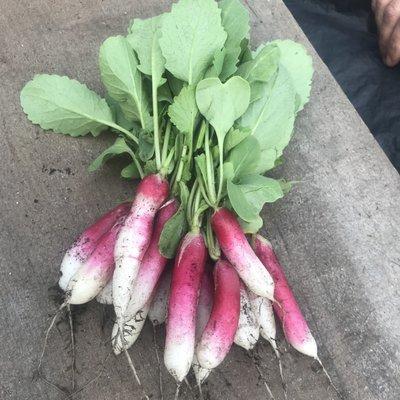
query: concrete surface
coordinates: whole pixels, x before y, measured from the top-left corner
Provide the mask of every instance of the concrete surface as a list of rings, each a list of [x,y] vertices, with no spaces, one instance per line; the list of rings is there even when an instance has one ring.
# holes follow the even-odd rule
[[[271,38],[291,38],[306,43],[313,55],[316,71],[311,101],[297,123],[295,139],[286,153],[287,162],[280,172],[285,178],[303,181],[287,198],[265,211],[265,228],[275,245],[319,344],[321,358],[346,399],[371,400],[394,400],[400,398],[400,270],[399,235],[400,217],[400,178],[306,39],[280,0],[247,2],[252,18],[254,43]],[[97,66],[97,54],[100,43],[110,35],[124,32],[129,18],[149,16],[167,9],[170,1],[80,0],[22,0],[14,2],[2,0],[0,4],[0,110],[1,115],[0,198],[0,322],[0,398],[5,400],[66,399],[66,394],[34,375],[48,318],[57,308],[52,295],[63,250],[85,226],[119,200],[132,196],[134,187],[118,178],[118,164],[111,164],[98,173],[91,174],[86,170],[90,160],[104,148],[111,137],[105,133],[99,140],[71,138],[42,132],[27,121],[19,106],[19,90],[36,72],[55,72],[72,76],[101,91]],[[97,375],[104,360],[104,372],[84,390],[72,398],[91,400],[114,400],[141,399],[142,392],[133,381],[124,359],[109,356],[110,317],[98,304],[90,304],[75,311],[77,351],[78,388]],[[260,343],[254,353],[250,355],[235,347],[226,361],[211,376],[204,387],[205,399],[268,399],[267,393],[256,366],[267,379],[277,399],[283,399],[274,355],[266,343]],[[336,399],[320,370],[311,360],[289,349],[282,355],[290,399],[307,400]],[[68,390],[70,386],[69,332],[66,322],[62,320],[51,335],[44,365],[45,378]],[[148,396],[159,400],[158,372],[151,327],[147,326],[132,353]],[[175,385],[164,369],[162,373],[164,399],[172,399]],[[182,387],[181,399],[195,399],[198,391]],[[162,331],[156,333],[157,344],[162,345]]]

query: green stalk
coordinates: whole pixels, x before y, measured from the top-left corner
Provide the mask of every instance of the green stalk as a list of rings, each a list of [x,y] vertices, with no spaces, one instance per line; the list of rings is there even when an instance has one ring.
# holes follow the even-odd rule
[[[211,202],[216,203],[217,200],[215,190],[214,169],[212,157],[210,153],[209,144],[209,128],[207,123],[207,128],[205,132],[205,150],[206,162],[207,184]]]
[[[172,192],[174,193],[176,189],[177,184],[179,183],[182,177],[183,169],[184,167],[186,154],[188,149],[186,145],[184,145],[182,149],[182,151],[180,159],[176,173],[174,177],[173,176]]]
[[[161,165],[160,144],[159,132],[158,115],[158,106],[157,91],[157,87],[154,80],[152,80],[152,91],[153,113],[154,135],[154,140],[155,158],[157,171],[161,169]]]
[[[223,183],[223,140],[221,145],[220,140],[218,140],[219,156],[219,163],[220,167],[219,174],[219,183],[217,199],[217,204],[220,200],[222,191]]]
[[[169,141],[171,129],[171,122],[169,119],[168,121],[164,135],[163,143],[162,156],[162,165],[165,161],[167,156],[168,150]]]
[[[133,133],[118,125],[118,124],[100,120],[98,122],[120,131],[121,132],[129,139],[133,141],[137,144],[138,144],[138,139]]]

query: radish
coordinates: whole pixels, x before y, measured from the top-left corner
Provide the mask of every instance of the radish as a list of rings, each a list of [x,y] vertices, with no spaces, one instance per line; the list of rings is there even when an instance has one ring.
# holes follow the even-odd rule
[[[145,177],[138,186],[135,198],[130,211],[119,233],[115,247],[114,253],[115,261],[115,271],[113,277],[113,302],[118,324],[122,332],[126,310],[132,293],[133,283],[137,275],[141,261],[151,240],[153,223],[155,215],[167,198],[169,190],[168,182],[158,174],[153,174]]]
[[[161,234],[165,224],[176,212],[178,208],[178,204],[177,200],[173,199],[162,206],[157,215],[151,241],[140,266],[139,272],[132,289],[132,294],[126,313],[126,319],[130,319],[138,309],[140,309],[147,303],[154,291],[160,276],[169,260],[160,254],[158,245]]]
[[[107,232],[121,216],[126,215],[131,207],[131,203],[127,202],[119,205],[104,215],[92,225],[87,228],[75,241],[65,254],[60,267],[61,276],[59,280],[59,287],[65,291],[69,282],[72,277],[87,259],[95,248],[97,243],[101,236]]]
[[[96,297],[97,302],[98,302],[102,304],[109,305],[113,304],[112,289],[112,278],[107,284]]]
[[[236,272],[228,262],[223,260],[218,260],[214,269],[214,301],[211,314],[197,347],[196,353],[198,361],[203,368],[212,369],[216,367],[222,362],[229,351],[234,339],[235,334],[238,326],[240,310],[240,285],[239,278]]]
[[[146,318],[150,307],[151,298],[144,306],[135,313],[133,317],[124,324],[123,336],[119,335],[119,327],[117,323],[114,323],[112,334],[112,343],[114,354],[118,355],[132,346],[136,342],[145,323]]]
[[[225,208],[221,208],[215,211],[211,219],[212,227],[215,233],[222,251],[228,260],[235,269],[248,288],[257,295],[273,300],[274,290],[274,284],[270,275],[256,255],[249,244],[236,218],[232,212]]]
[[[91,300],[99,294],[111,278],[114,270],[114,259],[113,252],[117,236],[125,220],[126,216],[121,216],[114,225],[108,232],[104,234],[98,242],[96,247],[89,257],[73,276],[69,282],[66,291],[66,304],[83,304]]]
[[[213,285],[212,276],[209,271],[205,271],[203,275],[199,298],[197,312],[196,331],[195,329],[196,337],[196,342],[198,342],[202,334],[211,314],[213,303]],[[198,362],[196,354],[194,354],[192,363],[192,367],[195,375],[196,381],[200,389],[202,383],[205,381],[211,372],[211,369],[203,368]]]
[[[285,276],[284,272],[273,250],[271,243],[260,235],[255,235],[253,242],[254,250],[260,259],[273,277],[275,284],[275,293],[276,304],[274,304],[274,309],[282,323],[285,336],[288,341],[295,349],[304,354],[316,359],[318,358],[316,342],[309,328]]]
[[[270,242],[259,234],[253,236],[253,247],[257,255],[268,270],[273,278],[275,285],[275,296],[276,302],[273,307],[281,322],[286,339],[297,351],[313,358],[318,361],[331,385],[341,398],[341,394],[336,387],[327,371],[319,358],[318,353],[317,345],[292,291],[287,280],[283,269],[278,260]]]
[[[180,383],[186,376],[190,368],[193,358],[195,343],[195,334],[197,307],[201,281],[204,270],[207,252],[202,234],[195,232],[190,232],[185,235],[182,241],[176,257],[172,274],[171,287],[168,308],[168,314],[166,328],[166,336],[164,358],[164,362],[166,367],[172,376]]]
[[[246,288],[242,282],[240,282],[240,313],[238,327],[235,336],[234,340],[235,344],[247,350],[253,349],[259,338],[260,328],[259,321],[255,312],[253,308],[248,294]],[[268,302],[270,300],[264,299]]]
[[[159,282],[154,296],[151,305],[148,316],[154,327],[155,326],[160,325],[164,323],[166,319],[171,281],[171,270],[166,270],[162,275]]]

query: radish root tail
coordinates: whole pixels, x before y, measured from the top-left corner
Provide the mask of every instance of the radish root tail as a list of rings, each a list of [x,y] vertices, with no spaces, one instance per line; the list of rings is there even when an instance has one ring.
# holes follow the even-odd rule
[[[263,375],[260,368],[259,367],[256,363],[254,363],[257,370],[262,380],[267,391],[269,395],[272,400],[275,400],[275,398],[268,384],[266,379]]]
[[[340,399],[344,399],[342,395],[334,383],[330,375],[323,364],[319,357],[317,357],[316,360],[318,362],[322,369],[325,375],[329,382],[329,383],[335,391]]]
[[[280,352],[278,348],[277,344],[275,340],[271,339],[270,343],[275,353],[278,363],[279,370],[281,379],[282,387],[285,399],[287,399],[287,385],[285,379],[284,380],[283,370]]]
[[[46,349],[49,336],[50,333],[56,321],[63,309],[67,306],[67,302],[64,302],[59,308],[52,319],[48,328],[46,331],[44,342],[38,364],[37,370],[40,371],[41,369],[43,359]]]
[[[139,386],[140,385],[141,387],[141,382],[138,376],[136,369],[132,360],[129,354],[127,349],[124,346],[123,351],[125,354],[129,365],[136,380]]]
[[[160,396],[160,400],[163,400],[163,388],[162,373],[161,364],[158,351],[158,344],[156,338],[156,327],[153,325],[152,324],[153,330],[153,339],[155,351],[155,353],[158,365],[159,375],[159,384]]]
[[[174,397],[174,400],[177,400],[179,398],[179,394],[181,385],[181,383],[178,383],[176,389]]]
[[[70,329],[71,337],[71,359],[72,357],[71,364],[71,369],[72,391],[76,390],[75,389],[75,375],[76,369],[75,371],[76,363],[75,342],[74,332],[73,321],[70,304],[68,304],[67,308],[68,312]]]

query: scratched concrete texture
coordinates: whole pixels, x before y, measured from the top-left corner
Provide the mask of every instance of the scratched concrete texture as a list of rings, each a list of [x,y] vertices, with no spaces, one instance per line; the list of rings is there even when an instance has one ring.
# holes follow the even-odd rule
[[[111,163],[98,172],[88,173],[88,164],[112,139],[109,133],[102,134],[99,139],[85,138],[77,139],[43,132],[28,122],[19,105],[19,92],[26,81],[39,72],[66,74],[103,93],[97,66],[98,45],[108,36],[124,32],[131,17],[147,17],[166,10],[171,1],[140,0],[34,0],[4,1],[0,3],[0,150],[0,398],[5,400],[58,399],[115,400],[140,399],[146,395],[153,399],[160,399],[159,369],[155,349],[162,355],[163,329],[156,329],[154,343],[152,327],[147,325],[131,353],[143,383],[143,389],[136,385],[124,359],[110,355],[111,310],[94,303],[74,309],[76,341],[77,392],[71,398],[71,360],[68,323],[62,318],[50,336],[41,379],[35,372],[46,327],[57,306],[54,288],[63,251],[84,227],[120,200],[132,197],[135,185],[119,179],[119,163]],[[316,71],[311,101],[297,121],[295,138],[285,153],[286,163],[276,174],[300,182],[285,199],[264,209],[265,233],[273,242],[319,345],[320,356],[344,398],[351,400],[394,400],[400,398],[400,248],[400,178],[281,1],[246,1],[251,14],[253,43],[279,38],[291,38],[304,43],[312,54]],[[213,372],[203,388],[204,399],[267,399],[266,381],[278,400],[283,398],[276,360],[268,344],[261,340],[252,353],[234,347],[222,365]],[[317,364],[286,346],[280,332],[279,340],[289,399],[306,400],[338,399]],[[172,399],[176,385],[161,366],[163,399]],[[180,399],[199,399],[197,389],[182,385]]]

